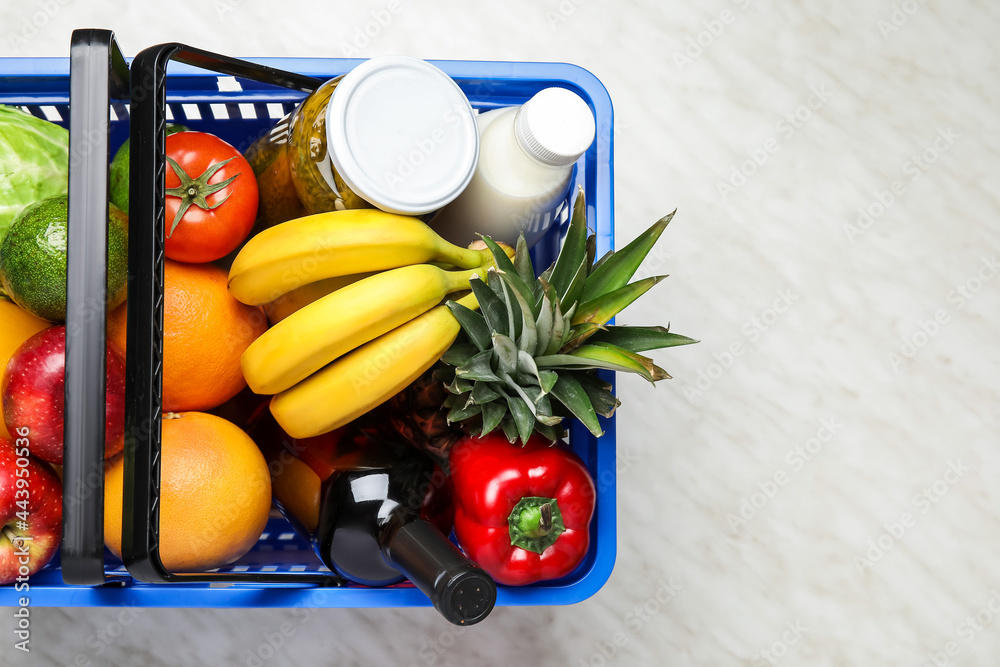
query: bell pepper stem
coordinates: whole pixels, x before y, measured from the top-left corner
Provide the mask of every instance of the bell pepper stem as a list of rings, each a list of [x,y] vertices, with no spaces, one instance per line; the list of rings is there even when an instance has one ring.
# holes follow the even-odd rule
[[[565,529],[557,501],[553,498],[535,497],[524,497],[513,508],[508,518],[510,537],[512,545],[540,554],[553,545]]]
[[[552,510],[552,505],[549,503],[545,503],[539,507],[540,515],[538,524],[539,536],[547,535],[553,529]]]

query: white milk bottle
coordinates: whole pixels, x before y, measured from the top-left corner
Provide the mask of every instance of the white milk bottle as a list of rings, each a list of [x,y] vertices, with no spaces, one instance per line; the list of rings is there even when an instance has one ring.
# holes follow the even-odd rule
[[[548,88],[539,92],[520,107],[504,107],[479,114],[480,150],[477,167],[469,184],[464,191],[433,218],[430,224],[443,238],[463,247],[478,239],[480,234],[514,245],[523,230],[529,247],[536,243],[552,224],[559,207],[566,199],[574,164],[594,141],[595,123],[592,111],[581,97],[564,88]]]

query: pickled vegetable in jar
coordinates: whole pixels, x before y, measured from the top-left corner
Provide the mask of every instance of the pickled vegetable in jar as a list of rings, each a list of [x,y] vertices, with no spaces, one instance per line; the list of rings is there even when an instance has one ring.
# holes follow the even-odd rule
[[[304,215],[336,210],[376,207],[403,215],[428,216],[456,198],[467,187],[477,164],[480,140],[474,112],[465,94],[445,72],[422,60],[404,56],[383,56],[366,61],[347,74],[325,82],[247,152],[258,180],[261,195],[259,223],[268,226]]]
[[[259,201],[257,219],[252,235],[267,227],[308,214],[297,194],[292,177],[288,144],[288,127],[291,114],[284,116],[269,133],[254,143],[247,151],[245,155],[253,170],[258,183]]]

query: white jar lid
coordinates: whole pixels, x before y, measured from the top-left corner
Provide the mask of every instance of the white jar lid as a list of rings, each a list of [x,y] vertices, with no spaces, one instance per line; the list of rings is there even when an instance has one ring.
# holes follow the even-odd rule
[[[392,55],[373,58],[363,63],[344,76],[335,89],[327,109],[326,122],[329,154],[334,167],[351,190],[375,206],[389,212],[407,215],[422,215],[441,208],[456,198],[471,181],[479,156],[479,135],[474,113],[468,99],[457,84],[444,72],[425,61],[407,56]]]

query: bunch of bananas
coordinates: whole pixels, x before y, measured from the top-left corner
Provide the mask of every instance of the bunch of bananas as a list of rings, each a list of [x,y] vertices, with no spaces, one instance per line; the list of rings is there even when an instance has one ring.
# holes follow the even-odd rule
[[[464,249],[446,242],[420,220],[369,208],[318,214],[286,222],[257,234],[241,250],[230,269],[229,290],[236,299],[248,305],[267,305],[272,326],[246,350],[240,362],[249,387],[256,393],[274,395],[269,408],[282,428],[294,438],[310,437],[336,429],[392,397],[434,364],[448,350],[460,331],[459,323],[443,303],[452,294],[470,290],[470,280],[486,278],[487,269],[496,265],[489,249]],[[478,308],[474,295],[468,294],[456,300],[469,308]]]

